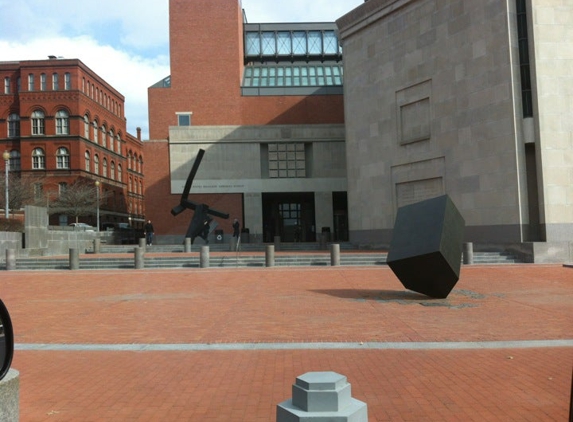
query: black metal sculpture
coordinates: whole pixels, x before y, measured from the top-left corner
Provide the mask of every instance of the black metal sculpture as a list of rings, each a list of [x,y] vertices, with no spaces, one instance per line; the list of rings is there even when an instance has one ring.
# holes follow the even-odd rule
[[[14,351],[14,340],[12,324],[8,311],[3,302],[0,299],[0,380],[4,379],[10,368]]]
[[[229,214],[209,208],[208,204],[199,204],[188,199],[192,183],[205,152],[203,149],[200,149],[187,179],[184,189],[182,193],[180,203],[171,210],[172,216],[177,216],[186,209],[192,209],[194,213],[185,237],[191,238],[191,243],[193,243],[196,237],[201,237],[208,243],[208,235],[210,231],[210,226],[213,219],[211,216],[219,217],[225,219],[229,219]]]
[[[436,298],[446,298],[459,279],[461,263],[463,234],[465,225],[465,221],[447,194],[399,208],[396,219],[390,248],[387,259],[387,264],[407,289]]]

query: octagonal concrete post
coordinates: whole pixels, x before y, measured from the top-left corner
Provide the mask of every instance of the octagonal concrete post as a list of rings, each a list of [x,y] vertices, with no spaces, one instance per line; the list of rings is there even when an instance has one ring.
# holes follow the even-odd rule
[[[208,268],[209,266],[209,258],[210,260],[209,251],[209,246],[201,246],[200,257],[200,268]]]
[[[141,248],[145,249],[146,245],[146,238],[139,238],[138,242],[138,246]]]
[[[78,270],[79,268],[79,250],[76,248],[70,248],[69,251],[69,266],[70,270]]]
[[[273,267],[275,264],[275,246],[273,245],[266,245],[265,254],[265,266],[268,267]]]
[[[338,244],[331,244],[330,247],[331,262],[331,266],[339,266],[340,264],[340,245]]]
[[[134,250],[134,263],[135,269],[143,269],[144,267],[144,260],[145,248],[139,247],[135,247]]]
[[[277,405],[277,422],[326,422],[330,421],[345,422],[368,422],[367,404],[351,397],[351,386],[344,375],[329,371],[327,372],[309,372],[297,377],[292,389],[292,398]]]
[[[0,421],[5,422],[19,422],[19,371],[10,368],[6,375],[0,382]]]
[[[14,249],[6,249],[6,270],[15,270],[16,268],[16,250]]]

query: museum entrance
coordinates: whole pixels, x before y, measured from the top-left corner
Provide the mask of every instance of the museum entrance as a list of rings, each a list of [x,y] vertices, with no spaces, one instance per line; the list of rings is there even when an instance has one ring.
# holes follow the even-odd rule
[[[314,193],[290,193],[286,192],[284,193],[262,193],[263,220],[263,238],[265,242],[273,242],[275,236],[280,236],[282,242],[315,242],[315,222]]]

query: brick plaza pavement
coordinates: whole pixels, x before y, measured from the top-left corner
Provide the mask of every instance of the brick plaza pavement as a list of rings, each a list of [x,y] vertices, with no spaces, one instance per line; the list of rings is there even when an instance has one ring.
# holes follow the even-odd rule
[[[277,404],[291,397],[291,386],[297,376],[310,371],[336,371],[349,377],[353,397],[368,403],[369,421],[564,421],[568,418],[573,360],[573,269],[555,265],[464,266],[459,282],[447,299],[433,299],[405,290],[388,267],[353,267],[222,269],[7,272],[0,273],[0,296],[10,311],[15,331],[16,351],[12,367],[20,372],[20,421],[274,421]]]

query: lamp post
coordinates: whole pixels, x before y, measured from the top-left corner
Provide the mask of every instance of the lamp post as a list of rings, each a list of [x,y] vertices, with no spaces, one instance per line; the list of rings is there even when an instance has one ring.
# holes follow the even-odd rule
[[[100,220],[99,216],[100,212],[99,190],[100,182],[98,181],[95,182],[96,190],[96,206],[97,204],[96,213],[96,220],[97,232],[101,231],[100,230]]]
[[[10,154],[8,151],[4,151],[3,155],[2,156],[5,162],[5,218],[8,219],[9,217],[9,182],[8,177],[9,179],[9,164]]]

